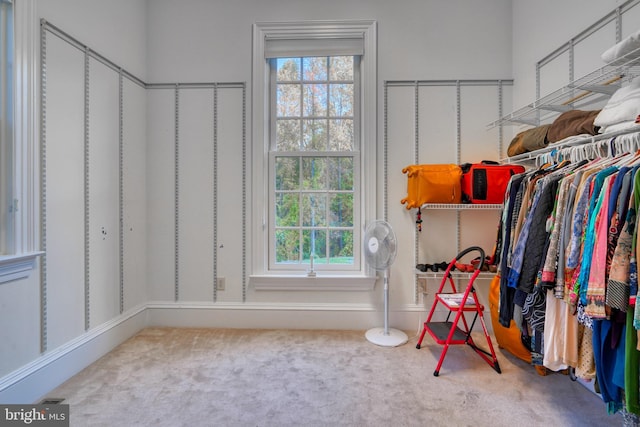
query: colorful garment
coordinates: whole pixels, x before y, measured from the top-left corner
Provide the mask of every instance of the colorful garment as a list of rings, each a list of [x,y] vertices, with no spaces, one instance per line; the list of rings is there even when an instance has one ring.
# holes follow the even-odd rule
[[[588,315],[594,318],[607,318],[605,307],[606,279],[607,255],[607,251],[609,207],[609,199],[611,192],[611,188],[616,177],[617,176],[611,175],[605,178],[599,197],[598,203],[595,209],[594,247],[591,259],[589,275],[585,292],[586,303],[585,310]]]

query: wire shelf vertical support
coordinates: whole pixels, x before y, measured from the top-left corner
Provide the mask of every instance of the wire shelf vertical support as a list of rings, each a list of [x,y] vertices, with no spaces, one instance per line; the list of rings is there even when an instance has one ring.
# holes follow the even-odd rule
[[[242,170],[242,222],[243,226],[242,231],[242,303],[246,302],[247,296],[247,229],[247,161],[247,148],[246,113],[246,84],[243,83],[242,88]]]
[[[387,177],[388,159],[388,86],[385,80],[384,87],[384,106],[383,129],[383,218],[386,222],[388,216],[387,215],[387,203],[388,181]]]
[[[90,326],[90,51],[88,47],[85,47],[84,60],[84,278],[85,320],[85,330],[89,330]]]
[[[179,194],[179,84],[175,83],[174,102],[174,183],[174,199],[175,204],[174,211],[174,299],[177,303],[179,299],[179,199],[180,201]]]
[[[461,106],[461,84],[459,80],[456,83],[456,164],[461,164],[461,144],[462,138],[461,134],[462,132],[461,125],[462,121]],[[460,253],[461,241],[461,213],[458,209],[456,212],[456,253]]]
[[[124,94],[123,73],[121,68],[119,75],[119,94],[118,98],[119,106],[119,134],[118,138],[119,164],[119,187],[118,191],[119,199],[119,311],[121,315],[124,311],[124,131],[123,127],[124,123]]]
[[[47,52],[46,21],[41,18],[40,37],[40,148],[40,229],[41,251],[43,252],[40,262],[40,352],[44,354],[47,350],[48,333],[47,326],[47,284],[47,210],[46,171],[47,167],[46,150],[46,105],[47,83],[46,75],[47,65]]]
[[[419,164],[419,144],[420,140],[419,135],[419,84],[416,79],[414,90],[414,134],[415,138],[414,143],[414,164]],[[419,261],[419,234],[418,227],[414,227],[414,265],[417,265]],[[414,304],[417,304],[418,300],[418,277],[414,274]]]
[[[212,164],[213,170],[213,183],[212,181],[213,190],[213,257],[212,261],[213,265],[213,301],[217,302],[218,284],[218,262],[217,258],[218,252],[218,211],[217,207],[218,203],[218,89],[217,84],[214,84],[213,91],[213,138],[212,136],[213,154]]]

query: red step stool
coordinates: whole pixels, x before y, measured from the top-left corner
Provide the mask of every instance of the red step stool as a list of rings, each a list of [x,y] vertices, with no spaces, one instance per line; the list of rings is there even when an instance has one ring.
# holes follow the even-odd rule
[[[467,344],[497,372],[501,373],[498,361],[483,316],[484,307],[479,301],[473,285],[474,281],[479,274],[485,259],[485,252],[479,247],[473,246],[462,251],[450,262],[444,274],[430,311],[419,339],[416,348],[420,349],[423,338],[427,332],[439,344],[444,346],[433,376],[439,376],[439,372],[450,345]],[[457,262],[468,253],[477,250],[480,254],[480,264],[473,272],[465,288],[460,292],[456,287],[451,272]],[[478,317],[490,351],[484,350],[476,346],[471,336],[471,332]],[[445,322],[437,322],[431,321],[438,304],[444,305],[449,310]],[[473,322],[469,325],[465,316],[464,312],[474,312]],[[442,292],[448,282],[452,292]],[[453,321],[449,320],[453,312],[455,315]]]

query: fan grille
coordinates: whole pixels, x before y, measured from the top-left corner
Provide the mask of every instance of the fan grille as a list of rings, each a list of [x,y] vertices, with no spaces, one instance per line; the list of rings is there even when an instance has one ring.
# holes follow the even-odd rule
[[[383,220],[375,220],[368,225],[365,231],[364,242],[364,248],[365,258],[368,264],[373,268],[378,271],[386,270],[392,264],[395,259],[397,252],[396,236],[392,228],[389,223]]]

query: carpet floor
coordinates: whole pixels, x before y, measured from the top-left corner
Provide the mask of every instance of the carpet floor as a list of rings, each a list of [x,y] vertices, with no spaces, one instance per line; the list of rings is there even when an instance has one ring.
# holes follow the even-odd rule
[[[415,426],[609,426],[624,425],[621,414],[608,415],[600,397],[579,383],[562,374],[539,375],[531,366],[496,347],[502,374],[498,374],[467,345],[454,346],[449,349],[438,377],[432,375],[442,348],[426,337],[420,350],[415,349],[416,337],[398,348],[381,347],[367,342],[362,331],[193,329],[169,328],[146,328],[50,393],[46,397],[66,399],[61,403],[70,404],[70,426]]]

